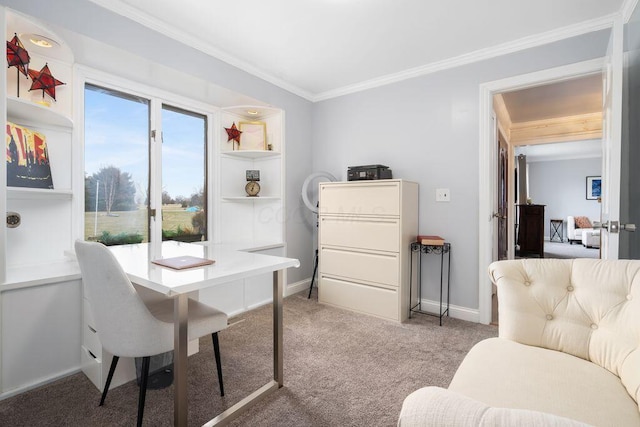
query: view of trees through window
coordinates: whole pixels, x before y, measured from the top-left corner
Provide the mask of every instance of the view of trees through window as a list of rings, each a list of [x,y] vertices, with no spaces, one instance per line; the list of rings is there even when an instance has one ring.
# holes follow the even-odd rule
[[[88,84],[85,88],[85,239],[99,241],[109,245],[149,241],[149,161],[151,153],[149,144],[151,104],[150,100]],[[162,136],[162,238],[188,241],[201,240],[206,234],[206,166],[206,117],[163,105],[162,112],[163,131]]]

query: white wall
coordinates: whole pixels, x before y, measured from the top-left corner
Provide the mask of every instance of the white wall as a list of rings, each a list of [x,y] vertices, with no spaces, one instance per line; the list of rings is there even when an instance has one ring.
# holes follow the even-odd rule
[[[313,170],[326,170],[345,180],[347,166],[380,163],[393,169],[393,177],[418,181],[420,185],[420,233],[425,234],[439,234],[452,243],[451,304],[474,310],[478,309],[478,219],[479,191],[478,187],[479,155],[479,85],[486,82],[599,57],[605,53],[608,31],[601,31],[539,47],[415,78],[394,84],[317,103],[313,109]],[[434,277],[423,280],[423,297],[432,300],[438,299]],[[450,203],[435,202],[435,188],[450,188]],[[430,276],[440,276],[433,272]]]
[[[545,205],[545,237],[549,239],[550,219],[564,219],[563,234],[565,241],[567,238],[566,229],[566,219],[568,215],[575,216],[586,216],[593,220],[600,220],[600,203],[596,200],[586,200],[586,176],[601,176],[602,158],[583,159],[528,162],[529,174],[529,193],[533,203]]]

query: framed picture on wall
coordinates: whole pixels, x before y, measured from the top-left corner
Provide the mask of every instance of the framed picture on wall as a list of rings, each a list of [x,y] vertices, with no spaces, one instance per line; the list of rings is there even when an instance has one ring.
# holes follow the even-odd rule
[[[601,176],[586,176],[586,200],[596,200],[600,199],[601,195]]]
[[[239,124],[239,130],[243,132],[240,137],[240,150],[267,150],[266,131],[266,123],[258,121],[245,122],[241,121]]]

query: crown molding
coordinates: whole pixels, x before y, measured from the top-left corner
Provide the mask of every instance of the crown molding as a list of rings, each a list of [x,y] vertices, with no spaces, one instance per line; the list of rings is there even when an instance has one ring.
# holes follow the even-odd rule
[[[301,88],[263,71],[257,67],[207,43],[196,37],[177,30],[166,23],[152,17],[120,0],[89,0],[101,7],[132,20],[137,23],[194,48],[202,52],[305,99],[312,102],[318,102],[354,93],[453,68],[535,47],[592,32],[612,27],[614,20],[620,17],[620,13],[616,13],[546,32],[525,37],[491,47],[478,50],[451,58],[420,66],[335,89],[315,94]],[[638,0],[625,0],[623,11],[630,14]]]
[[[436,72],[457,67],[535,47],[588,33],[613,27],[614,20],[620,15],[616,13],[591,20],[543,33],[532,35],[509,42],[486,48],[444,60],[413,68],[397,73],[384,76],[322,93],[315,96],[312,101],[317,102],[365,90],[374,88]]]
[[[169,24],[154,18],[135,8],[119,0],[89,0],[92,2],[105,9],[125,17],[137,23],[193,48],[242,70],[252,75],[275,85],[307,100],[313,102],[314,95],[307,91],[261,70],[253,65],[234,56],[207,43],[196,37],[177,30]]]
[[[621,8],[621,13],[623,21],[623,23],[627,23],[630,19],[632,14],[636,7],[638,3],[638,0],[625,0]]]

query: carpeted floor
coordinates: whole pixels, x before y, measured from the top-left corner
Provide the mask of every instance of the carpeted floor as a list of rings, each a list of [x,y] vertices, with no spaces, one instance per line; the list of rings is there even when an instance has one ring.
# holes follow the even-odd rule
[[[600,258],[600,252],[598,248],[587,248],[578,243],[576,244],[571,244],[567,242],[556,242],[544,241],[544,248],[545,258]]]
[[[232,423],[237,426],[395,426],[404,397],[415,389],[429,385],[446,387],[468,350],[479,340],[497,335],[497,328],[446,318],[440,328],[436,317],[420,315],[400,324],[317,304],[315,291],[310,301],[303,292],[284,300],[284,363],[285,387],[271,395]],[[267,382],[272,374],[271,306],[265,306],[240,316],[241,321],[220,333],[223,372],[226,396],[219,397],[211,339],[201,339],[201,352],[189,358],[189,425],[201,425]],[[137,387],[133,381],[110,391],[104,407],[97,407],[101,393],[80,373],[0,402],[0,424],[8,426],[129,426],[135,424],[137,405]],[[154,426],[171,426],[173,418],[173,386],[159,390],[148,390],[143,425]]]

